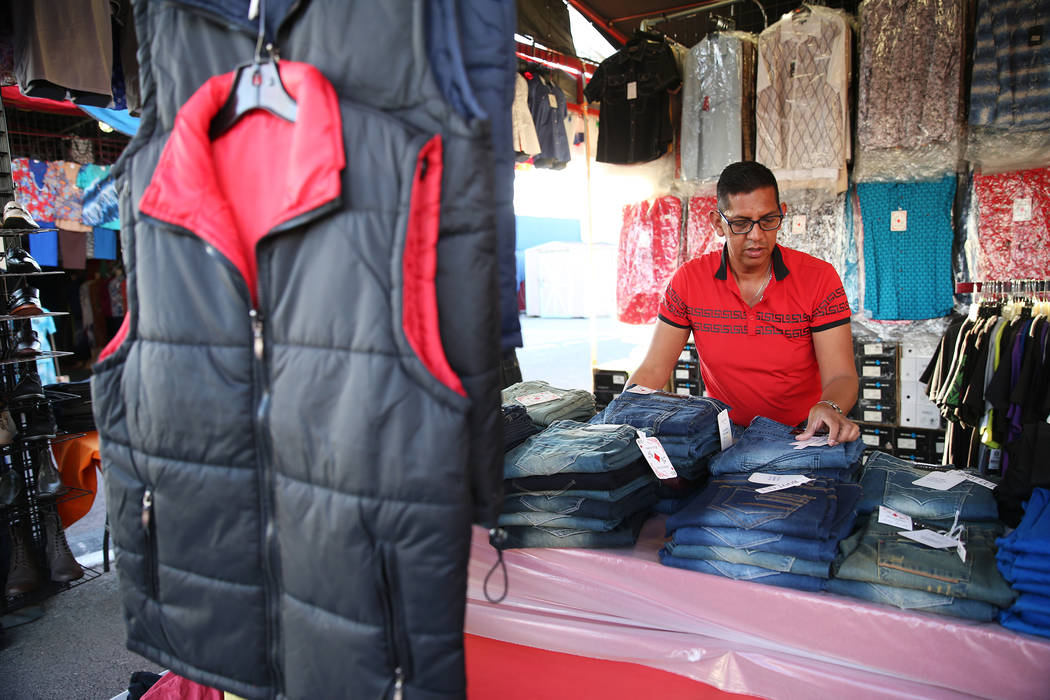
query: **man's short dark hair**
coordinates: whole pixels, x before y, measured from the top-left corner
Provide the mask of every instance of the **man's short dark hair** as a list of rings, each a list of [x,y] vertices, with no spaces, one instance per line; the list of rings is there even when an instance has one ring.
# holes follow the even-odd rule
[[[730,195],[745,194],[766,187],[773,187],[779,205],[779,189],[775,176],[767,167],[755,161],[741,161],[726,166],[719,177],[716,190],[718,207],[724,212],[729,206],[728,199]]]

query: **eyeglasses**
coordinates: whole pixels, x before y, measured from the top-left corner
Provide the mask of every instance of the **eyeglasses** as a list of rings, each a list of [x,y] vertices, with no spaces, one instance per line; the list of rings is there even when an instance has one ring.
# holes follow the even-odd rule
[[[719,214],[726,222],[729,226],[732,233],[741,235],[749,233],[753,228],[757,223],[762,231],[772,231],[779,228],[784,217],[783,214],[769,214],[757,220],[743,218],[739,219],[729,220],[721,210],[718,210]]]

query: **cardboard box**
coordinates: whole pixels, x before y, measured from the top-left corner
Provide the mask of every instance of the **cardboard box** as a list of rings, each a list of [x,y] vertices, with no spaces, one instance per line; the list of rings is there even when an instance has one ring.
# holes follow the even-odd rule
[[[898,344],[890,342],[883,342],[879,340],[874,340],[854,337],[854,349],[855,355],[859,358],[867,358],[896,359],[898,355]]]
[[[898,414],[896,404],[887,404],[876,401],[867,401],[860,399],[849,414],[850,418],[865,423],[894,426],[898,424]]]
[[[695,396],[702,396],[702,384],[698,382],[693,382],[682,380],[675,380],[672,382],[674,386],[673,393]]]
[[[859,383],[858,394],[858,400],[871,401],[888,404],[892,404],[897,403],[898,388],[896,382],[881,379],[861,378]]]
[[[898,377],[898,366],[896,357],[889,358],[881,357],[861,357],[857,359],[857,371],[860,378],[896,381]]]
[[[861,435],[861,439],[864,444],[866,449],[877,450],[891,454],[895,454],[895,429],[891,427],[865,424],[859,424]]]

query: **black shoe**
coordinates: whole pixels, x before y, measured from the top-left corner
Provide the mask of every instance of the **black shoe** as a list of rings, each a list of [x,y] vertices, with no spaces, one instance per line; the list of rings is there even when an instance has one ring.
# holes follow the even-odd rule
[[[6,229],[38,229],[39,226],[24,207],[15,201],[9,201],[4,207],[2,219],[2,226]]]
[[[28,357],[37,355],[41,353],[41,345],[37,331],[27,327],[20,330],[15,334],[14,343],[11,354],[17,357]]]
[[[39,376],[34,372],[25,372],[20,380],[15,386],[9,399],[14,402],[32,399],[44,399],[45,395],[40,383]]]
[[[43,314],[43,310],[40,304],[39,291],[37,288],[26,285],[22,285],[13,290],[9,297],[7,307],[7,314],[17,316],[30,316]]]
[[[12,247],[7,250],[4,255],[6,270],[9,274],[21,274],[38,273],[42,271],[38,262],[26,251],[19,247]]]
[[[33,409],[26,411],[26,425],[24,429],[19,431],[19,439],[24,441],[55,437],[57,433],[57,426],[51,410],[46,404],[39,404]]]

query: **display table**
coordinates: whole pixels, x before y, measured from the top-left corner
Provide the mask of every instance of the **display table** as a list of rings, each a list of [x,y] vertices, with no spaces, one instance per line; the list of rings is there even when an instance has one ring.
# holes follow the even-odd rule
[[[658,516],[647,522],[635,548],[610,550],[562,549],[522,549],[503,552],[510,584],[506,599],[498,604],[487,602],[482,583],[497,559],[484,530],[475,526],[470,561],[466,633],[491,639],[587,657],[640,664],[676,673],[730,692],[770,697],[847,697],[854,698],[945,697],[1050,698],[1050,639],[1014,633],[994,623],[981,623],[924,613],[916,613],[825,593],[813,594],[661,566],[656,555],[663,542],[664,517]],[[502,572],[497,570],[489,580],[489,593],[496,598],[502,593]]]

